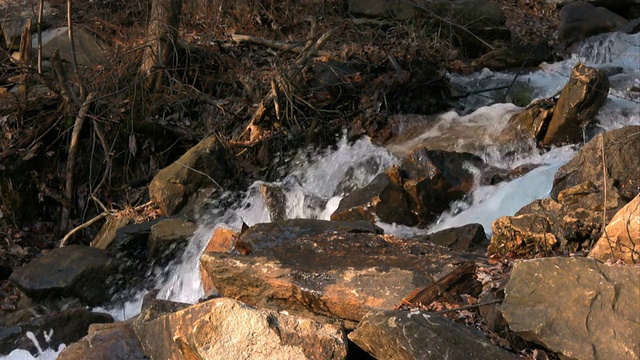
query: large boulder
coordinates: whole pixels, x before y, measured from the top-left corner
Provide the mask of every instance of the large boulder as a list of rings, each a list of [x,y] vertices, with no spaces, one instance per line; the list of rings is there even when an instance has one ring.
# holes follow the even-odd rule
[[[596,7],[588,2],[580,1],[575,1],[563,7],[560,12],[560,22],[558,32],[558,39],[568,44],[581,40],[587,37],[602,33],[620,30],[628,24],[628,20],[621,16],[603,7]]]
[[[595,245],[588,256],[594,258],[604,261],[612,260],[613,262],[620,260],[630,264],[636,264],[640,263],[640,195],[638,195],[617,213],[606,227],[605,231]]]
[[[546,218],[537,214],[527,214],[515,216],[507,216],[497,219],[492,225],[493,234],[491,240],[488,250],[488,254],[515,255],[519,257],[531,257],[539,254],[550,255],[558,248],[559,242],[555,235],[551,231],[550,225]]]
[[[202,254],[201,263],[205,277],[209,279],[222,296],[231,297],[252,305],[303,313],[307,316],[319,315],[330,321],[334,320],[349,328],[353,321],[359,321],[367,312],[392,308],[413,291],[430,283],[428,273],[436,280],[452,271],[462,260],[461,256],[437,245],[423,241],[369,233],[338,232],[330,231],[319,234],[279,238],[267,236],[253,239],[250,243],[252,249],[244,256],[239,254],[209,252]]]
[[[152,260],[158,259],[159,260],[165,257],[174,258],[177,251],[185,247],[197,229],[197,225],[190,221],[180,218],[169,218],[154,224],[151,227],[148,241],[149,255]]]
[[[188,151],[174,163],[160,171],[153,179],[149,187],[149,192],[151,199],[160,209],[167,216],[181,212],[189,212],[193,210],[188,205],[198,191],[204,188],[212,188],[218,190],[233,173],[234,169],[226,150],[218,140],[216,136],[209,136]]]
[[[613,186],[622,198],[630,202],[640,191],[640,142],[640,126],[628,126],[620,129],[613,130],[597,136],[582,147],[578,154],[556,172],[550,197],[557,200],[561,191],[588,181],[592,182],[597,185],[599,190],[603,191],[603,164],[606,164],[607,186]],[[604,149],[604,159],[601,157]]]
[[[401,167],[395,166],[378,176],[368,185],[351,193],[342,199],[338,208],[331,216],[331,220],[372,220],[376,217],[384,222],[408,225],[427,224],[448,208],[451,202],[462,199],[474,186],[475,177],[473,169],[483,172],[489,168],[480,158],[472,154],[434,150],[420,147],[405,158]]]
[[[469,250],[476,246],[482,246],[486,241],[486,235],[482,224],[469,224],[459,227],[448,228],[422,237],[425,240],[451,249],[460,251]]]
[[[470,327],[459,324],[447,318],[418,311],[394,311],[385,311],[367,314],[360,323],[355,331],[349,334],[349,339],[379,360],[448,359],[476,359],[480,360],[517,359],[520,357],[494,345],[481,333]]]
[[[130,360],[146,360],[147,358],[133,329],[133,320],[128,321],[104,324],[93,324],[89,326],[88,334],[77,342],[71,343],[59,354],[57,360],[87,360],[85,359],[100,360],[125,359]]]
[[[217,298],[176,311],[162,314],[150,314],[143,311],[134,323],[134,328],[146,355],[152,360],[206,359],[210,360],[221,359],[345,359],[347,351],[347,340],[343,330],[331,325],[325,325],[313,320],[301,318],[267,310],[256,309],[240,302],[226,298]]]
[[[105,251],[95,248],[78,245],[71,245],[52,250],[40,257],[14,270],[9,280],[15,284],[28,296],[37,299],[42,299],[52,296],[67,296],[76,297],[91,305],[99,305],[110,299],[110,286],[107,279],[116,272],[116,263]]]
[[[579,143],[583,140],[584,128],[593,122],[597,113],[604,104],[609,92],[609,80],[605,73],[601,70],[589,67],[580,63],[573,68],[569,81],[562,90],[547,129],[541,142],[543,146],[560,145]]]
[[[78,340],[87,334],[90,324],[101,323],[110,323],[114,320],[109,314],[97,313],[92,312],[84,308],[73,308],[67,310],[36,317],[26,322],[3,327],[0,331],[0,354],[5,354],[9,353],[15,349],[24,349],[34,354],[38,354],[38,349],[31,338],[33,336],[38,342],[42,350],[48,347],[55,349],[61,344],[69,344]]]
[[[640,267],[626,266],[606,265],[594,259],[582,258],[545,258],[540,259],[520,261],[515,264],[505,290],[506,294],[502,307],[503,314],[509,324],[511,330],[526,340],[535,342],[569,359],[640,359],[640,304]]]

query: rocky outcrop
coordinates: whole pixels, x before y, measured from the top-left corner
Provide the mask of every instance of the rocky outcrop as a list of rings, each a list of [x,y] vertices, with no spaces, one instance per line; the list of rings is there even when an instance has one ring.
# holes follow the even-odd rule
[[[413,291],[430,283],[426,272],[437,279],[452,271],[455,263],[462,261],[462,257],[439,246],[426,242],[368,233],[325,232],[320,234],[295,237],[285,237],[277,242],[274,238],[262,237],[251,240],[252,250],[247,256],[225,253],[208,252],[201,256],[201,265],[205,273],[222,296],[231,297],[251,305],[304,313],[312,316],[319,315],[345,322],[344,326],[352,326],[347,322],[360,320],[367,312],[392,308]]]
[[[598,190],[602,191],[603,183],[603,162],[606,166],[607,184],[614,187],[617,193],[628,202],[640,192],[640,158],[637,154],[640,154],[640,126],[628,126],[620,129],[613,130],[597,136],[584,146],[573,159],[559,169],[555,174],[551,197],[557,200],[561,191],[588,181],[598,185]],[[601,156],[604,149],[604,160]]]
[[[37,299],[42,299],[52,296],[69,296],[76,297],[91,305],[98,305],[110,299],[110,286],[107,279],[116,272],[116,264],[110,256],[102,250],[85,246],[71,245],[55,249],[15,270],[10,277],[10,281],[17,285],[28,296]]]
[[[640,195],[638,195],[617,213],[606,227],[605,231],[589,253],[589,257],[595,258],[604,261],[610,260],[615,262],[621,260],[629,264],[636,264],[640,263]]]
[[[37,354],[38,350],[36,346],[26,333],[30,333],[34,335],[43,350],[49,347],[57,349],[60,344],[69,344],[78,340],[88,333],[87,331],[91,324],[100,323],[110,323],[114,321],[110,315],[101,313],[94,313],[84,308],[75,308],[35,317],[29,321],[23,323],[13,324],[5,327],[5,323],[0,333],[0,354],[6,354],[17,348],[27,350],[33,354]]]
[[[133,320],[107,324],[93,324],[89,326],[88,334],[77,342],[69,344],[58,356],[57,360],[110,360],[114,359],[143,360],[147,359],[133,329]]]
[[[510,329],[526,340],[535,342],[567,358],[576,359],[640,359],[640,315],[638,300],[640,296],[640,267],[606,265],[594,259],[580,258],[546,258],[532,260],[520,261],[515,264],[505,291],[506,295],[502,307],[502,312],[509,324]]]
[[[233,173],[233,165],[229,160],[225,149],[219,142],[216,136],[211,136],[206,138],[189,150],[174,163],[160,171],[153,179],[149,187],[149,192],[151,199],[167,217],[179,212],[188,213],[194,210],[187,205],[192,201],[196,201],[193,197],[199,190],[210,188],[221,190],[225,182]]]
[[[450,228],[439,231],[421,238],[425,241],[428,241],[458,251],[468,250],[474,246],[481,246],[486,240],[486,235],[483,227],[479,224],[469,224],[460,227]]]
[[[448,359],[492,359],[518,359],[519,357],[492,344],[485,336],[474,329],[457,323],[447,318],[418,311],[384,311],[367,314],[362,320],[355,331],[349,334],[349,339],[379,360]]]
[[[588,2],[580,1],[575,1],[563,7],[560,12],[560,22],[558,32],[558,38],[566,44],[570,44],[588,37],[602,33],[620,30],[628,24],[628,20],[623,17],[608,10],[602,7],[596,7]]]
[[[535,214],[527,214],[516,216],[507,216],[497,219],[492,225],[493,234],[491,239],[491,243],[488,249],[488,254],[514,255],[519,257],[523,257],[541,254],[551,255],[560,243],[551,230],[549,223],[545,217]]]
[[[135,321],[134,328],[146,354],[151,360],[190,359],[233,359],[250,358],[273,359],[345,359],[347,351],[347,340],[343,331],[335,326],[322,324],[315,321],[266,310],[257,309],[229,298],[218,298],[188,307],[178,311],[161,314],[150,314],[143,311]]]
[[[378,176],[368,185],[351,193],[342,199],[338,208],[331,216],[331,220],[373,220],[377,217],[383,222],[407,225],[427,224],[448,208],[451,202],[462,199],[474,186],[474,169],[480,172],[488,168],[479,157],[471,154],[426,149],[422,147],[412,153],[404,159],[402,167],[394,166]]]
[[[609,80],[603,71],[579,63],[573,69],[569,81],[562,90],[547,129],[541,142],[543,146],[560,145],[579,143],[583,140],[583,129],[593,122],[596,114],[604,104],[609,92]]]

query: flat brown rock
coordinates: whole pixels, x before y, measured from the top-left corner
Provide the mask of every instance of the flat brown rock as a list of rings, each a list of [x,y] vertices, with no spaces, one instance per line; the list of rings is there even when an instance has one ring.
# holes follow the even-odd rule
[[[266,239],[262,243],[255,238],[253,250],[249,256],[211,252],[203,254],[201,261],[204,273],[210,279],[222,296],[231,297],[252,305],[318,314],[339,320],[359,321],[369,311],[391,309],[414,290],[429,284],[428,274],[437,279],[452,271],[463,260],[462,256],[434,244],[416,240],[405,240],[393,236],[365,233],[329,232],[277,242]]]

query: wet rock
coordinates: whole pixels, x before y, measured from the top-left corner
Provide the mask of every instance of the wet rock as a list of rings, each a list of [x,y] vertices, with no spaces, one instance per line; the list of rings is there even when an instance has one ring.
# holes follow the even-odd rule
[[[587,37],[603,33],[620,30],[628,24],[628,20],[602,7],[596,7],[589,3],[582,1],[575,1],[563,7],[560,12],[560,22],[558,30],[558,38],[566,44],[571,44]]]
[[[178,249],[182,249],[187,245],[197,228],[196,224],[187,220],[178,218],[173,218],[160,221],[151,226],[148,243],[150,259],[175,258]]]
[[[260,184],[259,187],[265,206],[269,212],[270,220],[273,221],[286,220],[287,217],[286,212],[286,196],[284,191],[281,187],[273,185],[265,184]]]
[[[107,324],[90,324],[87,335],[78,341],[70,344],[59,354],[57,360],[87,360],[85,359],[100,360],[125,359],[132,360],[145,360],[147,359],[143,352],[141,345],[133,329],[133,320]]]
[[[638,195],[622,209],[618,211],[606,227],[605,231],[598,240],[589,254],[589,257],[598,259],[604,261],[616,261],[621,260],[629,264],[636,264],[640,263],[640,195]]]
[[[513,115],[509,121],[509,125],[500,133],[500,142],[505,143],[516,143],[526,141],[526,139],[533,139],[537,142],[542,141],[553,116],[557,101],[552,99],[543,99],[537,100],[528,105],[524,110]]]
[[[554,177],[554,182],[551,194],[552,199],[557,199],[561,191],[588,181],[593,181],[602,191],[603,183],[603,164],[602,151],[604,147],[606,170],[608,178],[607,183],[615,188],[617,192],[624,200],[629,201],[635,197],[640,191],[640,157],[636,154],[640,154],[640,126],[628,126],[623,128],[610,131],[597,136],[580,149],[577,155],[566,164],[559,168]]]
[[[376,216],[383,222],[407,225],[427,224],[448,208],[451,202],[462,199],[473,187],[475,178],[474,173],[481,173],[488,168],[479,157],[472,154],[432,150],[421,147],[409,154],[403,161],[402,167],[394,166],[378,176],[368,185],[348,195],[342,199],[338,208],[331,216],[331,220],[373,220]]]
[[[55,249],[15,270],[10,277],[10,281],[17,285],[25,294],[35,299],[41,299],[53,296],[75,296],[90,305],[98,305],[108,300],[110,287],[107,282],[108,278],[115,272],[117,265],[109,255],[102,250],[90,247],[77,245],[72,245]]]
[[[108,323],[113,322],[113,318],[109,314],[94,313],[84,308],[74,308],[37,317],[28,322],[5,327],[0,330],[0,354],[7,354],[16,349],[23,349],[35,354],[39,353],[31,339],[27,336],[27,332],[31,332],[35,336],[43,350],[49,347],[57,349],[60,344],[69,344],[78,340],[86,335],[90,324],[99,323]]]
[[[229,359],[252,358],[285,359],[345,359],[347,350],[347,340],[343,331],[335,326],[321,324],[313,320],[295,317],[271,311],[257,309],[228,298],[217,298],[148,320],[143,312],[134,323],[134,328],[146,354],[151,360],[184,359]]]
[[[89,32],[80,27],[73,27],[74,35],[75,55],[77,64],[87,66],[97,66],[106,64],[110,59],[110,51],[108,45],[97,38]],[[55,51],[59,50],[60,59],[65,61],[71,63],[71,50],[67,27],[49,29],[42,32],[42,52],[44,60],[50,58]],[[37,37],[33,36],[32,47],[36,49],[38,45]]]
[[[350,233],[361,233],[382,234],[383,230],[372,223],[367,221],[330,221],[311,219],[292,219],[290,220],[280,221],[268,223],[259,223],[249,228],[238,237],[236,243],[236,247],[253,250],[260,250],[272,247],[278,244],[289,242],[304,236],[312,236],[327,233],[341,232]]]
[[[225,180],[229,178],[233,172],[232,165],[228,158],[226,150],[219,142],[215,136],[210,136],[199,143],[188,151],[174,163],[160,171],[153,179],[149,187],[149,193],[151,198],[159,207],[162,213],[169,216],[179,212],[188,213],[194,211],[189,205],[191,198],[200,190],[206,188],[213,188],[220,190],[219,186],[224,185]]]
[[[638,311],[638,299],[640,295],[640,267],[606,265],[594,259],[580,258],[547,258],[517,262],[513,268],[502,307],[503,314],[508,321],[510,329],[526,340],[535,342],[567,358],[576,359],[638,359],[640,355],[640,311]]]
[[[457,323],[447,318],[418,311],[383,311],[367,314],[362,320],[355,331],[349,334],[349,338],[355,343],[379,360],[392,359],[400,360],[427,359],[518,359],[519,357],[504,350],[492,344],[483,334],[472,328]]]
[[[397,183],[391,173],[393,172],[397,173],[397,168],[393,168],[377,176],[366,186],[351,193],[342,199],[337,209],[331,216],[331,220],[338,221],[356,221],[360,220],[375,221],[376,215],[383,222],[403,224],[411,226],[416,225],[419,221],[412,211],[414,205],[410,196],[401,185]]]
[[[428,241],[454,250],[467,250],[474,246],[482,245],[486,240],[486,235],[483,227],[479,224],[470,224],[459,227],[450,228],[430,234],[422,238],[424,241]]]
[[[265,237],[252,240],[253,251],[247,256],[219,253],[205,253],[201,258],[201,265],[221,295],[234,298],[252,305],[321,315],[337,320],[359,321],[367,312],[391,308],[416,289],[430,283],[425,271],[437,279],[452,271],[455,263],[462,261],[462,257],[437,245],[417,240],[409,240],[369,233],[328,232],[314,235],[277,239]]]
[[[583,139],[584,129],[594,121],[596,114],[604,104],[609,92],[609,81],[606,75],[600,70],[579,63],[573,68],[570,79],[561,92],[550,122],[541,141],[542,146],[560,145],[580,143]]]
[[[220,227],[215,230],[204,251],[204,253],[213,252],[228,253],[236,248],[236,241],[240,234],[230,229]],[[217,293],[217,291],[211,280],[207,275],[203,267],[200,264],[200,275],[205,297]]]
[[[544,255],[552,254],[559,244],[558,240],[551,230],[549,223],[545,217],[535,214],[527,214],[512,217],[507,216],[497,219],[492,225],[493,234],[491,240],[488,250],[488,254],[514,255],[521,257],[531,257],[539,254]]]
[[[478,71],[485,67],[493,70],[518,69],[525,67],[531,67],[536,66],[545,61],[549,60],[552,56],[550,49],[543,45],[517,45],[511,47],[493,50],[471,63]]]

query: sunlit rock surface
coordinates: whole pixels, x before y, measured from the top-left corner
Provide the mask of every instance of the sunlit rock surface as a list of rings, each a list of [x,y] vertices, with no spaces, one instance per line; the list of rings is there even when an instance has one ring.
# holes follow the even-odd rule
[[[640,359],[640,302],[640,267],[630,266],[606,265],[595,259],[579,258],[546,258],[516,262],[505,290],[506,294],[502,307],[503,314],[509,324],[510,329],[526,340],[535,342],[570,359]]]
[[[229,298],[217,298],[173,312],[155,314],[151,316],[143,311],[134,324],[134,329],[148,357],[153,360],[209,359],[207,360],[224,359],[345,359],[347,351],[347,339],[343,331],[335,326],[322,324],[316,321],[265,310],[257,309]]]
[[[605,231],[595,245],[588,256],[594,258],[604,261],[610,260],[614,262],[620,260],[630,264],[636,264],[640,263],[640,195],[638,195],[615,215],[606,227]]]

